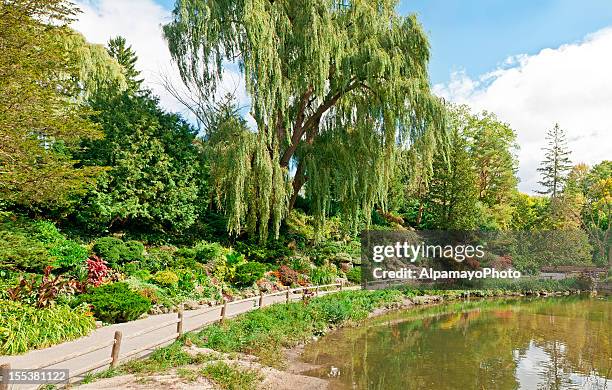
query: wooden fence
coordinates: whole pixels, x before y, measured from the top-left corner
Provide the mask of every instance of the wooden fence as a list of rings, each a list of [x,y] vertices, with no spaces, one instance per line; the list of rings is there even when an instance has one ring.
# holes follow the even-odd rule
[[[343,282],[325,285],[291,288],[268,294],[262,294],[235,301],[223,301],[222,305],[212,306],[206,310],[197,312],[187,317],[183,311],[179,309],[175,318],[128,335],[123,335],[122,331],[116,331],[113,338],[103,343],[98,344],[77,352],[59,357],[36,366],[27,368],[28,371],[48,368],[65,362],[112,346],[111,353],[109,357],[91,364],[84,368],[69,373],[68,381],[108,365],[112,368],[116,367],[119,362],[127,359],[168,342],[177,339],[183,335],[184,324],[185,318],[194,318],[221,309],[217,320],[220,324],[226,319],[229,306],[250,301],[256,302],[252,309],[235,314],[241,314],[264,306],[266,298],[283,295],[287,303],[296,298],[294,294],[301,293],[297,298],[303,300],[310,296],[317,296],[323,291],[343,291]],[[130,340],[164,328],[170,326],[175,326],[175,331],[170,335],[145,346],[129,351],[121,356],[121,345],[123,341]],[[0,390],[8,390],[9,386],[6,382],[5,373],[11,368],[10,364],[0,364],[0,368],[3,377],[0,383]],[[199,329],[216,321],[204,322],[193,330]]]

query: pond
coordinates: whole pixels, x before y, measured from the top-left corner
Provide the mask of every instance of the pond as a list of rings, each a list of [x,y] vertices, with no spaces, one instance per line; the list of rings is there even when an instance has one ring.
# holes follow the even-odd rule
[[[612,389],[612,299],[604,297],[572,296],[554,298],[516,299],[458,302],[437,306],[401,311],[370,319],[357,328],[346,328],[333,332],[306,346],[302,358],[305,362],[318,366],[304,374],[329,379],[331,389],[569,389]]]

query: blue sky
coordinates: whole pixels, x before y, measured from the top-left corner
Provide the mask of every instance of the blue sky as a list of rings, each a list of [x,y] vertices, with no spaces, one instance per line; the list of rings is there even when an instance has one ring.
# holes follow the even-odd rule
[[[555,47],[580,40],[587,34],[612,24],[612,0],[410,0],[399,2],[398,12],[402,14],[417,13],[419,19],[429,35],[432,48],[432,56],[430,64],[430,75],[433,84],[448,82],[452,71],[463,70],[471,77],[493,70],[509,56],[519,54],[535,54],[544,48]],[[155,0],[165,8],[171,10],[174,5],[174,0]]]

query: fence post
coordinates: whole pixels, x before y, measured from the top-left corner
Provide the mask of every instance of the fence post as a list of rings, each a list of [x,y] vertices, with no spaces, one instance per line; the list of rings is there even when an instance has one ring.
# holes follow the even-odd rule
[[[290,301],[290,286],[287,286],[286,297],[286,303],[289,303]]]
[[[117,364],[119,359],[119,355],[121,346],[122,336],[122,332],[120,331],[116,331],[114,335],[114,343],[112,348],[111,357],[112,359],[110,365],[110,369],[114,368]]]
[[[221,309],[221,317],[219,323],[223,323],[223,322],[225,319],[227,307],[227,302],[224,298],[223,303],[223,305]]]
[[[258,306],[261,307],[263,307],[264,297],[264,295],[262,291],[260,291],[259,302]]]
[[[306,289],[304,288],[302,288],[302,300],[304,301],[306,298]]]
[[[9,363],[5,363],[1,365],[0,366],[0,373],[2,376],[2,380],[0,383],[0,390],[8,390],[9,388],[8,379],[9,381],[9,373],[10,367],[11,367]]]
[[[319,296],[319,286],[316,286],[315,291],[315,296]]]
[[[342,279],[339,285],[339,291],[342,291],[343,289],[344,282]]]
[[[181,337],[183,334],[184,314],[182,309],[179,309],[178,313],[177,332],[178,334],[177,339]]]

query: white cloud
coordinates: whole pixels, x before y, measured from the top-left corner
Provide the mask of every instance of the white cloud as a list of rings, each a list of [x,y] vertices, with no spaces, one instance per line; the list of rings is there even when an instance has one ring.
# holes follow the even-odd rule
[[[501,67],[476,79],[472,79],[463,72],[456,72],[451,75],[451,81],[445,85],[439,84],[434,86],[434,91],[448,100],[462,104],[467,104],[477,111],[486,110],[496,113],[501,120],[510,124],[518,135],[520,165],[519,170],[521,191],[532,192],[538,189],[538,177],[536,169],[542,157],[541,148],[545,146],[544,133],[557,122],[567,131],[568,144],[572,152],[571,158],[574,163],[583,162],[593,164],[612,157],[612,28],[607,28],[590,35],[579,43],[567,44],[554,49],[547,48],[534,55],[521,55],[509,57]]]
[[[151,0],[77,0],[77,6],[83,11],[72,27],[83,34],[89,42],[106,44],[110,38],[120,35],[126,38],[128,44],[132,46],[138,57],[137,67],[145,81],[145,85],[160,97],[160,103],[166,110],[185,113],[184,107],[169,94],[160,84],[161,75],[167,75],[174,85],[182,85],[178,71],[172,60],[167,46],[162,34],[162,25],[171,21],[171,12]],[[218,94],[222,95],[228,92],[235,92],[240,106],[249,106],[249,101],[245,91],[243,78],[235,71],[225,69],[223,83],[219,89]]]

